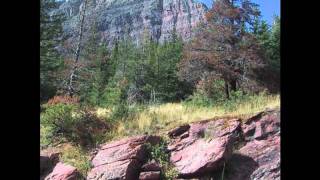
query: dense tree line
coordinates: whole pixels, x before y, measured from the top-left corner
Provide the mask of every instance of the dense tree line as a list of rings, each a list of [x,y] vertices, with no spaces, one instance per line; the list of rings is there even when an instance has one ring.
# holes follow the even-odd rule
[[[231,93],[237,91],[248,93],[259,92],[266,88],[275,93],[279,90],[280,68],[280,18],[276,16],[273,26],[269,27],[266,22],[261,20],[258,5],[248,0],[217,0],[206,15],[207,23],[200,26],[193,40],[189,42],[183,42],[174,31],[172,40],[162,43],[152,41],[147,30],[144,34],[143,44],[138,45],[134,44],[128,35],[124,40],[118,40],[111,49],[103,42],[97,29],[97,23],[92,21],[86,37],[81,46],[81,52],[76,49],[77,55],[77,62],[76,67],[72,58],[65,56],[64,60],[55,48],[60,46],[62,40],[61,27],[62,19],[60,15],[51,15],[50,11],[58,4],[53,0],[41,0],[41,80],[40,84],[41,92],[40,96],[43,101],[60,93],[65,94],[67,88],[62,85],[62,81],[69,82],[70,72],[77,68],[72,84],[72,94],[79,97],[83,104],[91,106],[114,106],[119,104],[169,102],[183,100],[195,92],[200,91],[208,98],[212,98],[218,95],[226,99],[230,98]]]
[[[177,74],[178,69],[177,65],[181,58],[182,52],[182,40],[176,37],[172,41],[161,44],[152,41],[146,32],[144,43],[140,46],[134,45],[129,37],[122,41],[116,42],[112,50],[108,52],[106,47],[103,43],[93,51],[86,52],[86,54],[95,56],[85,58],[92,64],[83,69],[90,74],[87,81],[83,81],[81,93],[82,99],[92,105],[115,105],[124,101],[127,103],[143,103],[160,101],[165,102],[178,100],[184,98],[190,90],[185,82],[179,80]],[[89,42],[88,47],[94,47],[95,41]]]

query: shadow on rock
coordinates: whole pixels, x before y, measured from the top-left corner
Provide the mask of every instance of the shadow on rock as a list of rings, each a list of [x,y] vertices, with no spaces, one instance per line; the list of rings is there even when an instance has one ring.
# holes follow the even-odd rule
[[[224,180],[249,180],[252,173],[259,167],[257,162],[249,156],[245,156],[240,154],[233,154],[232,156],[225,165],[224,176],[223,174],[223,167],[211,173],[208,174],[198,179],[201,180],[222,179],[222,175],[223,177]]]
[[[257,162],[252,158],[251,157],[239,154],[233,154],[231,158],[226,166],[225,173],[225,178],[223,179],[230,180],[240,180],[238,179],[245,180],[249,180],[251,175],[258,167],[259,166]]]

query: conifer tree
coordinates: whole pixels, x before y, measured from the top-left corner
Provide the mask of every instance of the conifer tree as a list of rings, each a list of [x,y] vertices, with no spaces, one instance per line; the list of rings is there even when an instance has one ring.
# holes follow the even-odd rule
[[[53,0],[41,0],[40,17],[40,100],[42,101],[46,100],[51,97],[54,96],[58,88],[59,77],[58,74],[63,64],[62,58],[60,56],[56,48],[60,45],[61,41],[62,33],[62,22],[64,19],[61,14],[51,14],[52,10],[58,7],[58,3]]]

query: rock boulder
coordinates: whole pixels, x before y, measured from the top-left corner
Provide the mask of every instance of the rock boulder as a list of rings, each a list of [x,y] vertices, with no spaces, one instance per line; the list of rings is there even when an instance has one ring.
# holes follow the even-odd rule
[[[168,148],[171,154],[170,161],[175,167],[179,174],[178,178],[187,179],[194,178],[202,180],[209,179],[220,179],[224,167],[226,172],[224,176],[224,180],[246,180],[269,179],[280,179],[280,109],[264,111],[250,118],[240,121],[236,119],[228,119],[208,120],[179,127],[172,130],[168,134],[171,139]]]
[[[271,110],[260,113],[257,115],[250,118],[244,123],[242,125],[243,133],[245,141],[243,146],[236,150],[228,163],[228,172],[230,172],[225,179],[228,180],[251,179],[249,180],[264,179],[280,180],[280,112],[279,108],[274,110]]]
[[[45,180],[76,180],[80,179],[77,177],[80,177],[78,172],[77,169],[69,165],[60,162],[58,163],[57,163],[52,172],[47,176],[46,176]]]
[[[239,133],[240,127],[240,121],[237,119],[217,119],[219,120],[205,121],[203,122],[190,124],[190,128],[179,136],[172,140],[168,147],[171,153],[170,161],[175,167],[179,174],[179,177],[184,178],[189,178],[196,177],[203,174],[216,170],[221,167],[226,160],[228,160],[232,153],[232,149],[234,141],[236,140]]]
[[[92,160],[93,169],[88,173],[87,180],[96,180],[101,179],[105,180],[112,179],[138,179],[140,173],[141,167],[147,159],[147,154],[146,143],[154,144],[152,145],[159,143],[161,137],[153,136],[137,136],[116,141],[103,145],[99,148],[98,152]]]
[[[40,154],[40,179],[44,179],[53,169],[55,166],[59,161],[59,156],[60,152],[49,150],[45,150],[47,151],[42,151]]]

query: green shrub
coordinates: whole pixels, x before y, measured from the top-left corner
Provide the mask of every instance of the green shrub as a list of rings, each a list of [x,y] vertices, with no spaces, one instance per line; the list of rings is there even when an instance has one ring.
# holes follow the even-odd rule
[[[209,87],[210,88],[210,92],[209,97],[211,97],[211,99],[215,102],[220,102],[226,99],[225,88],[225,81],[220,79],[219,79],[212,81]]]
[[[86,109],[81,109],[78,107],[73,105],[59,104],[55,104],[57,105],[48,106],[45,111],[41,115],[41,137],[40,142],[42,146],[47,146],[56,142],[65,140],[82,146],[83,147],[89,147],[93,146],[102,141],[105,133],[110,127],[104,120],[99,118],[93,113]]]
[[[76,125],[75,123],[74,128],[72,132],[73,133],[72,138],[71,140],[75,142],[83,147],[86,147],[90,148],[100,143],[102,143],[105,136],[106,131],[110,129],[111,127],[112,126],[103,119],[100,119],[96,114],[86,109],[82,109],[84,110],[78,111],[79,115],[77,118]]]
[[[206,96],[202,93],[198,91],[195,91],[193,95],[189,96],[184,102],[185,106],[186,105],[197,107],[204,107],[212,105],[212,103],[211,99]]]
[[[243,91],[239,90],[235,91],[231,91],[228,100],[224,95],[220,94],[224,92],[220,91],[216,94],[211,94],[211,96],[207,95],[203,90],[197,90],[195,91],[193,95],[189,97],[186,101],[182,102],[187,106],[196,107],[205,107],[222,106],[227,111],[232,111],[236,109],[239,105],[240,104],[242,104],[251,100],[257,101],[266,95],[266,92],[262,92],[256,95],[254,94],[244,93]],[[218,87],[222,85],[222,81],[218,83]]]
[[[107,87],[103,93],[102,95],[102,99],[100,103],[101,106],[110,107],[117,105],[121,100],[121,89],[117,87]]]
[[[121,104],[117,104],[113,109],[111,117],[111,120],[116,121],[114,120],[119,120],[127,118],[129,115],[129,108],[127,104],[125,103],[119,103]]]
[[[163,139],[160,144],[154,145],[150,145],[149,143],[147,147],[150,153],[150,159],[154,159],[155,161],[159,163],[163,171],[162,175],[162,179],[168,180],[172,180],[176,178],[178,174],[177,172],[174,168],[172,164],[170,164],[170,158],[169,153],[165,152],[167,151],[167,144]]]
[[[52,127],[50,126],[46,126],[40,125],[40,148],[43,149],[49,146],[53,143],[54,140],[52,139],[57,138],[54,135],[54,131]]]
[[[136,114],[144,110],[147,106],[143,104],[131,104],[131,105],[125,102],[121,102],[113,107],[112,113],[110,117],[110,119],[112,122],[119,121],[124,121],[131,120],[135,118]]]
[[[53,139],[59,137],[59,136],[68,137],[72,135],[72,130],[77,120],[75,112],[77,108],[75,105],[66,104],[58,103],[60,104],[50,105],[52,106],[47,106],[44,112],[40,114],[40,120],[42,132],[43,142],[49,143],[50,142],[52,143]],[[43,139],[48,139],[46,140]]]
[[[225,95],[224,88],[224,81],[219,79],[215,80],[208,81],[202,81],[199,83],[197,88],[193,94],[194,95],[189,96],[185,101],[186,105],[196,106],[203,107],[211,106],[220,104],[226,101],[227,100]]]
[[[170,154],[166,153],[166,144],[164,142],[160,142],[162,143],[156,145],[150,146],[149,146],[151,158],[155,160],[162,166],[167,164],[169,160],[169,155]]]
[[[178,174],[177,170],[175,169],[173,168],[175,167],[170,166],[170,167],[166,169],[168,170],[166,170],[164,175],[164,179],[171,180],[173,180],[177,178]]]
[[[81,104],[86,106],[90,106],[92,107],[98,105],[99,99],[99,93],[98,88],[93,85],[92,84],[89,90],[89,88],[82,91],[86,91],[84,92],[80,92],[82,93],[80,97],[81,101]]]

